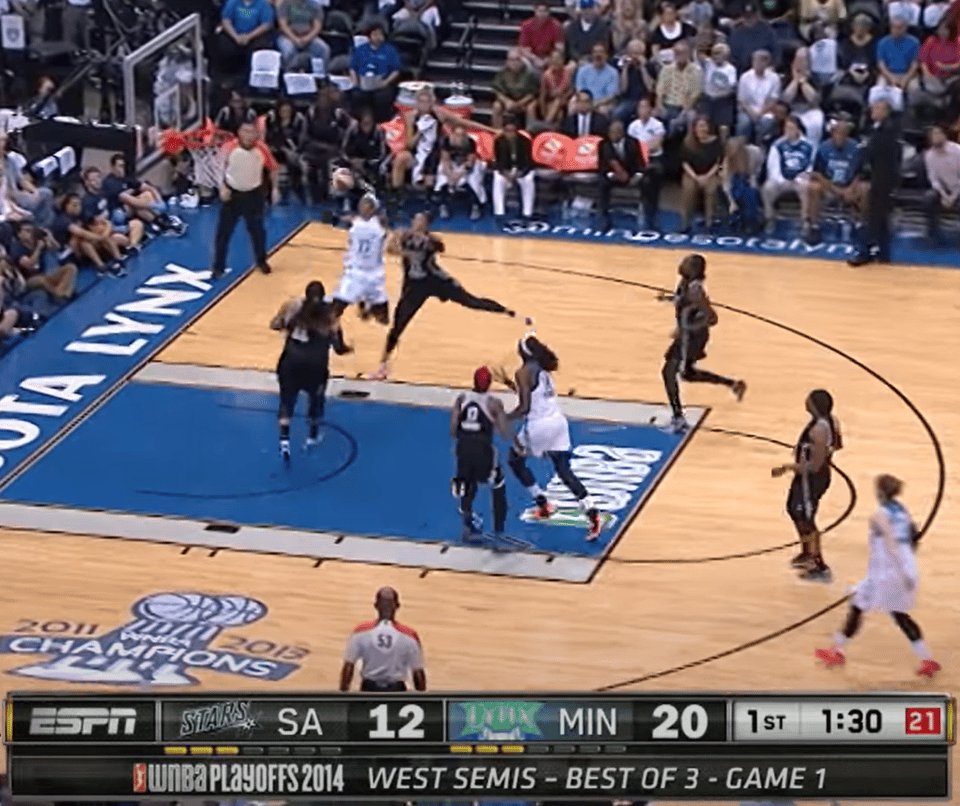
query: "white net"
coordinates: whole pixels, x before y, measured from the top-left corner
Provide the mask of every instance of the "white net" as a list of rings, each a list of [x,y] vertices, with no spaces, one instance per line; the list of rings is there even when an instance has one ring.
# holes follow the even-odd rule
[[[161,138],[162,147],[167,154],[177,160],[189,160],[188,176],[194,185],[201,191],[218,188],[222,178],[226,143],[231,137],[230,133],[216,128],[208,121],[206,125],[199,129],[186,132],[171,130],[164,133]]]

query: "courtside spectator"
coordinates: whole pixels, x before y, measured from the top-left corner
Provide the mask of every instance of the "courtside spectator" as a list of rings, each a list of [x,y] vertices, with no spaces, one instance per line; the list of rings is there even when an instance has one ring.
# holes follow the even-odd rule
[[[63,40],[82,52],[90,51],[90,34],[92,5],[92,0],[67,0],[62,7],[62,30]]]
[[[353,119],[340,102],[341,96],[339,90],[331,84],[323,84],[318,90],[314,103],[308,109],[306,115],[306,132],[302,147],[304,159],[307,167],[307,190],[312,201],[316,203],[326,199],[329,193],[331,163],[340,156],[347,134],[353,123]]]
[[[361,114],[357,125],[351,127],[344,144],[342,167],[349,171],[349,179],[341,173],[341,183],[345,192],[355,197],[371,192],[378,196],[383,188],[391,156],[387,146],[383,129],[377,125],[371,110],[364,110]]]
[[[576,138],[589,135],[596,136],[604,136],[609,126],[609,121],[606,116],[593,110],[593,99],[589,92],[581,91],[576,93],[573,105],[573,112],[564,119],[560,128],[561,132],[571,137]]]
[[[52,190],[43,186],[38,187],[32,176],[21,167],[25,160],[20,155],[8,151],[8,138],[0,133],[0,159],[5,181],[7,201],[20,210],[25,211],[35,223],[42,227],[50,226],[54,215],[54,196]]]
[[[644,145],[647,153],[647,163],[644,169],[641,185],[641,198],[644,209],[645,223],[648,229],[658,229],[659,201],[664,173],[663,154],[663,144],[666,134],[666,128],[660,120],[653,116],[652,101],[648,98],[641,98],[637,105],[637,116],[629,125],[627,132],[630,137]]]
[[[256,121],[256,113],[250,106],[244,95],[237,90],[231,90],[226,104],[218,110],[213,123],[217,128],[235,135],[243,123],[250,123]]]
[[[867,218],[858,254],[847,261],[850,265],[859,266],[874,262],[889,263],[891,258],[891,238],[890,217],[894,207],[893,194],[900,182],[903,151],[897,126],[891,117],[891,106],[883,100],[870,104],[871,127],[865,138],[862,154],[862,163],[870,178],[866,201]]]
[[[704,73],[704,113],[722,130],[730,131],[735,124],[737,109],[737,96],[738,82],[736,69],[729,59],[729,47],[720,41],[711,48],[710,58],[705,60],[702,65]]]
[[[412,186],[433,189],[439,156],[440,126],[439,119],[434,112],[435,98],[431,91],[424,89],[417,93],[414,109],[405,113],[406,135],[405,149],[394,156],[392,171],[394,188],[402,188],[408,172]]]
[[[791,116],[786,120],[784,136],[775,141],[768,152],[767,166],[767,177],[761,191],[764,204],[764,212],[768,233],[773,233],[776,224],[775,205],[780,198],[789,193],[795,194],[800,200],[801,216],[804,226],[808,226],[809,216],[807,208],[809,199],[808,186],[809,175],[813,165],[814,150],[811,143],[802,136],[802,124],[796,116]]]
[[[543,0],[538,0],[533,7],[533,16],[522,22],[520,28],[518,44],[524,59],[536,70],[543,70],[557,47],[562,46],[564,39],[563,27],[560,22],[550,15],[548,3]]]
[[[646,56],[646,46],[642,39],[634,39],[629,42],[623,55],[620,60],[619,103],[614,116],[627,124],[632,118],[640,99],[654,95],[656,88],[656,77]]]
[[[168,215],[166,203],[160,191],[154,186],[145,181],[127,175],[126,157],[118,153],[111,157],[109,172],[102,178],[101,192],[106,200],[114,225],[122,225],[119,216],[138,219],[144,223],[152,234],[167,233],[182,236],[187,232],[187,225],[177,217]]]
[[[863,89],[865,97],[867,87],[875,81],[877,72],[877,39],[874,34],[872,21],[869,15],[860,13],[852,19],[850,35],[839,44],[839,64],[844,73],[840,83]]]
[[[536,75],[524,62],[520,48],[511,48],[508,52],[504,66],[494,76],[490,84],[495,96],[492,107],[491,119],[493,128],[498,129],[502,128],[502,119],[505,114],[513,114],[528,125],[535,115],[539,86]]]
[[[613,8],[612,43],[616,53],[626,44],[635,39],[640,39],[645,41],[648,34],[647,29],[647,24],[644,17],[644,0],[614,0]]]
[[[682,175],[681,180],[681,232],[688,233],[691,228],[691,222],[698,203],[702,198],[706,227],[710,228],[713,223],[720,184],[719,173],[723,156],[723,144],[712,128],[709,120],[701,116],[695,120],[681,148]]]
[[[857,222],[861,220],[865,198],[863,182],[859,178],[861,156],[859,144],[849,137],[852,125],[846,118],[832,121],[829,137],[820,144],[815,159],[808,190],[809,196],[808,209],[811,232],[818,233],[821,212],[824,202],[835,197],[844,208],[853,213]]]
[[[16,297],[23,287],[22,278],[17,271],[9,262],[6,257],[0,256],[0,339],[8,336],[27,335],[35,331],[42,322],[37,314],[22,310],[17,306]]]
[[[919,74],[919,41],[908,32],[908,22],[903,16],[898,16],[891,20],[890,33],[879,41],[877,48],[877,64],[879,75],[876,85],[869,91],[869,100],[871,104],[882,100],[887,102],[894,111],[903,111],[904,94]]]
[[[760,211],[761,201],[757,186],[758,176],[762,167],[763,155],[760,147],[748,144],[743,137],[730,137],[724,145],[724,158],[721,169],[723,189],[728,201],[729,223],[737,230],[750,234],[754,234],[761,229]]]
[[[351,56],[350,75],[354,85],[354,102],[356,106],[372,108],[379,123],[385,122],[393,116],[393,103],[402,65],[399,53],[393,45],[386,41],[386,31],[381,23],[376,22],[369,25],[367,33],[368,41],[355,47]]]
[[[523,218],[528,219],[532,217],[535,203],[535,178],[530,139],[518,134],[516,118],[507,115],[504,120],[504,128],[494,141],[494,169],[492,190],[494,215],[499,218],[504,216],[506,195],[510,187],[514,185],[518,186],[521,198],[521,207]]]
[[[276,17],[274,6],[267,0],[227,0],[221,13],[220,32],[217,42],[218,67],[225,72],[241,72],[247,69],[250,56],[255,50],[273,48],[273,31]]]
[[[739,73],[747,72],[753,63],[753,56],[759,49],[767,52],[774,66],[779,65],[780,55],[780,44],[771,25],[760,16],[756,3],[750,0],[743,7],[743,16],[733,29],[728,40],[731,60]]]
[[[804,39],[811,40],[811,30],[813,26],[818,24],[827,27],[835,36],[840,26],[847,18],[847,10],[844,0],[800,0],[799,7],[799,32]]]
[[[48,253],[57,253],[58,245],[50,234],[42,231],[30,222],[21,222],[16,228],[16,238],[9,251],[9,259],[22,275],[27,290],[42,289],[55,300],[61,301],[71,299],[74,294],[77,275],[77,266],[71,261],[60,263],[53,269],[46,271],[46,259]]]
[[[690,46],[685,42],[677,42],[673,48],[673,62],[662,67],[658,75],[656,91],[658,104],[657,115],[667,127],[671,135],[687,130],[690,123],[696,115],[696,106],[702,94],[703,84],[703,72],[700,66],[691,60]]]
[[[572,84],[572,76],[565,64],[563,48],[561,46],[554,49],[541,77],[537,113],[538,118],[548,127],[556,126],[562,121],[574,92]]]
[[[619,77],[615,68],[608,63],[608,55],[607,48],[601,44],[595,44],[592,49],[590,62],[580,66],[577,71],[575,81],[575,87],[577,91],[586,91],[591,94],[594,110],[608,116],[612,113],[614,103],[619,93]]]
[[[449,135],[442,136],[439,149],[439,161],[434,189],[439,199],[439,218],[445,219],[450,217],[450,204],[453,196],[457,191],[466,190],[470,193],[471,206],[470,220],[478,220],[481,215],[481,206],[486,203],[486,192],[484,186],[485,164],[478,159],[476,143],[467,133],[463,123],[455,123]]]
[[[50,230],[60,248],[60,255],[66,256],[67,250],[90,261],[101,274],[109,273],[119,277],[125,274],[121,257],[121,246],[126,244],[126,239],[114,232],[105,218],[94,219],[88,227],[84,222],[82,198],[76,193],[69,193],[61,200],[61,212],[55,217]]]
[[[25,114],[29,117],[37,119],[47,119],[55,117],[60,113],[55,95],[56,83],[48,76],[41,76],[38,82],[37,94],[27,105]]]
[[[347,644],[340,680],[340,691],[349,691],[356,665],[360,662],[362,676],[361,691],[374,692],[393,692],[406,691],[406,677],[411,677],[416,691],[426,691],[426,679],[420,641],[416,631],[397,622],[394,617],[400,605],[398,591],[385,587],[377,591],[374,605],[377,611],[377,620],[358,625]]]
[[[654,59],[658,59],[663,64],[669,64],[673,59],[673,46],[680,41],[691,39],[696,35],[696,28],[679,19],[676,6],[671,2],[661,2],[659,9],[659,23],[652,31],[650,36],[651,54]]]
[[[932,126],[928,134],[929,148],[924,155],[927,178],[932,188],[925,194],[925,203],[930,237],[939,243],[943,238],[940,226],[942,212],[960,209],[960,144],[948,140],[944,128],[940,126]]]
[[[402,7],[391,16],[395,24],[410,20],[418,21],[434,32],[441,26],[441,19],[436,0],[404,0]]]
[[[122,204],[111,210],[102,186],[103,175],[99,169],[91,166],[82,171],[82,181],[85,193],[82,197],[82,220],[84,225],[96,231],[105,229],[104,222],[108,225],[110,230],[118,236],[123,236],[123,240],[119,242],[121,249],[138,250],[145,234],[145,225],[141,219],[128,219]]]
[[[924,90],[937,98],[941,98],[946,95],[951,86],[955,88],[960,72],[960,40],[957,29],[944,21],[938,25],[936,31],[925,40],[919,52],[920,74],[920,84]]]
[[[611,41],[611,30],[608,21],[599,15],[595,0],[579,0],[579,12],[577,16],[569,21],[565,29],[564,37],[567,61],[571,69],[588,60],[591,54],[594,45],[601,44],[609,48]]]
[[[623,122],[615,119],[610,125],[606,136],[600,143],[598,154],[599,192],[599,208],[602,218],[602,229],[606,230],[610,228],[610,205],[612,188],[637,188],[637,202],[640,201],[640,186],[644,166],[644,162],[638,141],[626,134]]]
[[[749,142],[763,141],[770,136],[774,126],[773,108],[780,94],[781,78],[770,68],[771,60],[770,52],[764,50],[759,50],[753,54],[752,68],[743,73],[739,80],[737,94],[738,109],[737,126],[737,135],[744,138]]]
[[[318,72],[312,69],[311,59],[321,59],[325,73],[330,63],[331,51],[329,45],[320,38],[323,22],[323,10],[317,0],[279,0],[277,11],[277,24],[279,31],[277,39],[277,46],[283,57],[284,70],[291,70],[296,67],[306,72]]]
[[[281,188],[282,194],[291,191],[298,197],[305,202],[304,169],[302,146],[307,136],[307,125],[306,116],[295,108],[289,99],[282,99],[266,114],[265,125],[265,140],[278,163],[286,171],[286,186]]]
[[[806,138],[816,150],[822,138],[825,119],[821,106],[820,80],[810,71],[809,53],[807,49],[802,47],[797,50],[792,61],[787,83],[782,92],[781,99],[789,105],[791,114],[795,115],[800,121]]]

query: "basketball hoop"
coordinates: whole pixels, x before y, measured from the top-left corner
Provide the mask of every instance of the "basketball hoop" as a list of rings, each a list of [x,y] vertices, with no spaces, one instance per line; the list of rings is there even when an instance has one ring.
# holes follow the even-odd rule
[[[193,169],[192,182],[199,188],[213,189],[218,187],[222,178],[224,145],[234,136],[229,132],[219,129],[208,119],[202,127],[188,131],[167,130],[161,133],[159,141],[162,149],[169,157],[176,157],[185,152],[190,153]]]

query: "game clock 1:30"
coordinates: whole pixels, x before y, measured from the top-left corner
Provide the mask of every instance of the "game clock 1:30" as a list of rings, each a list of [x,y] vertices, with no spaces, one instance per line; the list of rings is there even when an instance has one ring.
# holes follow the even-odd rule
[[[824,732],[828,735],[841,733],[856,734],[880,734],[883,729],[883,716],[881,710],[868,708],[832,708],[828,707],[821,710]]]

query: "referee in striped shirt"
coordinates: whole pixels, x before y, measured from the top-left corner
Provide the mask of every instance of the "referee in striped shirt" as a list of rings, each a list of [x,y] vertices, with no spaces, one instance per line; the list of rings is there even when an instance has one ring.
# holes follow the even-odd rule
[[[377,592],[374,604],[378,614],[378,620],[362,623],[357,627],[348,642],[341,673],[340,690],[344,692],[349,691],[357,661],[361,663],[362,684],[359,690],[369,692],[401,692],[407,690],[406,681],[410,676],[416,691],[426,691],[426,682],[421,645],[417,633],[412,629],[396,621],[394,617],[399,606],[399,595],[393,588],[384,587]]]
[[[221,207],[216,234],[212,278],[219,279],[225,273],[227,249],[238,220],[243,218],[251,240],[257,265],[263,273],[271,273],[267,260],[264,216],[269,188],[273,188],[274,203],[279,200],[277,177],[279,166],[268,148],[258,136],[258,132],[252,123],[244,123],[239,128],[237,137],[225,146],[224,170],[220,188]],[[267,181],[268,171],[273,181]]]

